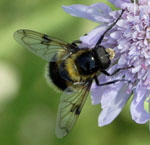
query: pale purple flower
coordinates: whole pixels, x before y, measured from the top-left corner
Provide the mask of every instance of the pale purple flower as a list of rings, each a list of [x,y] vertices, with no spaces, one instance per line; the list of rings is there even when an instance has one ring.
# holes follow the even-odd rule
[[[150,90],[150,0],[138,0],[137,4],[132,2],[129,0],[108,0],[112,3],[117,7],[125,10],[125,11],[121,18],[117,23],[111,30],[107,32],[101,45],[102,45],[106,48],[114,48],[116,55],[112,61],[112,65],[107,71],[111,73],[118,68],[122,68],[131,66],[135,67],[128,69],[124,70],[118,73],[114,77],[109,77],[102,74],[99,76],[99,80],[101,83],[123,78],[132,82],[130,83],[122,82],[118,82],[110,85],[98,87],[94,82],[91,89],[92,95],[92,104],[101,104],[102,110],[99,116],[98,122],[99,126],[103,126],[110,123],[117,117],[128,100],[132,96],[130,108],[132,118],[136,123],[143,124],[150,120],[150,115],[149,111],[145,109],[144,104],[145,103],[149,104]],[[81,5],[63,6],[64,10],[74,16],[88,19],[101,24],[85,36],[83,36],[79,39],[83,42],[80,47],[82,48],[86,47],[93,48],[103,32],[119,17],[121,10],[112,11],[110,7],[102,3],[97,3],[89,6]]]

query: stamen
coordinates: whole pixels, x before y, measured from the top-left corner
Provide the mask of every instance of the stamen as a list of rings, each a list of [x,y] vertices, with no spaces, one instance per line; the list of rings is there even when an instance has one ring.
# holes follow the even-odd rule
[[[127,94],[130,94],[131,93],[131,89],[128,88],[126,91]]]
[[[145,71],[147,68],[145,64],[141,64],[141,66]]]
[[[136,2],[138,1],[134,0],[134,23],[135,21],[136,9]],[[135,23],[134,24],[135,26]]]
[[[134,16],[135,18],[136,8],[136,0],[134,0]]]

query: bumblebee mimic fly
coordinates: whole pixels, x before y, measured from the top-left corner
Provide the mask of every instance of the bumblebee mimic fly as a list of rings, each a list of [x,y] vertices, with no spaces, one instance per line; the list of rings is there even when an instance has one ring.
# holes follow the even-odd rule
[[[58,108],[58,112],[56,126],[56,136],[60,138],[67,135],[71,130],[75,124],[78,117],[83,107],[90,90],[93,81],[94,79],[98,86],[106,85],[114,83],[121,80],[117,80],[100,84],[97,77],[101,72],[109,76],[113,75],[122,69],[117,69],[113,74],[109,74],[106,70],[111,64],[111,58],[113,58],[115,53],[112,49],[108,48],[108,49],[100,45],[106,33],[115,25],[122,15],[124,11],[122,10],[121,14],[115,22],[109,26],[107,30],[102,34],[94,48],[86,48],[80,49],[78,43],[83,43],[79,41],[74,41],[71,43],[66,42],[35,31],[23,29],[19,30],[14,33],[14,38],[23,46],[27,48],[32,52],[49,62],[48,69],[48,76],[54,85],[62,91],[62,95],[60,99],[60,103]]]

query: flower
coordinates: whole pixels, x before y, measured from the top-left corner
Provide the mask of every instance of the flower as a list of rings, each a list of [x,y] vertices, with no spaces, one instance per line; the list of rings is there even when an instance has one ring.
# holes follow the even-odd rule
[[[150,0],[140,0],[136,3],[129,0],[108,0],[112,3],[117,7],[125,10],[122,16],[115,26],[110,30],[106,34],[101,44],[103,46],[106,48],[114,48],[116,55],[112,61],[112,65],[107,71],[111,73],[118,68],[125,68],[131,66],[135,66],[129,69],[125,69],[121,71],[115,75],[110,77],[102,74],[98,78],[101,83],[123,78],[127,80],[131,81],[131,83],[121,81],[110,85],[98,87],[94,82],[91,89],[92,97],[92,104],[101,104],[102,110],[99,116],[98,121],[99,126],[103,126],[110,123],[117,117],[128,100],[132,95],[132,102],[131,100],[130,110],[132,118],[136,123],[143,124],[150,120],[150,113],[145,109],[144,104],[146,102],[150,105],[149,100],[150,102]],[[82,44],[79,46],[82,48],[86,47],[93,48],[97,42],[100,37],[108,27],[110,25],[119,17],[121,10],[117,10],[113,11],[110,7],[103,3],[97,3],[89,6],[83,5],[62,6],[64,10],[69,13],[73,16],[85,18],[101,24],[86,35],[81,37]]]

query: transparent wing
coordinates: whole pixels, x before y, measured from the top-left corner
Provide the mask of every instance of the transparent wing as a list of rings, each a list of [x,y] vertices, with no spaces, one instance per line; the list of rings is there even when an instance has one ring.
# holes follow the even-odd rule
[[[21,29],[21,30],[16,31],[14,34],[14,39],[20,44],[26,48],[27,48],[32,52],[37,55],[43,58],[48,61],[55,61],[51,59],[53,58],[53,57],[56,53],[57,52],[62,52],[66,53],[70,51],[69,50],[70,44],[64,41],[62,41],[58,39],[48,36],[48,35],[37,32],[30,30]]]
[[[89,92],[92,82],[90,82],[86,84],[79,89],[75,89],[71,87],[68,87],[62,95],[60,101],[59,107],[58,110],[56,126],[56,136],[59,138],[61,138],[67,135],[71,130],[75,124],[78,117],[81,111],[89,93]],[[70,91],[71,90],[73,91]]]

